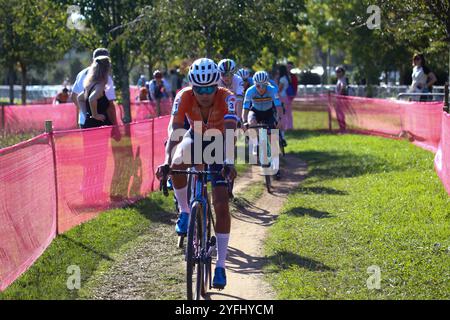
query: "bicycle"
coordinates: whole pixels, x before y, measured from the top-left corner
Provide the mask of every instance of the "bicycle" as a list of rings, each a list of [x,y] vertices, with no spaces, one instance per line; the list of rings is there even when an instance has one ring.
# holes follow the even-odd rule
[[[198,170],[191,168],[187,170],[172,170],[161,179],[160,186],[165,196],[169,195],[167,187],[167,178],[168,174],[184,174],[188,175],[188,190],[192,190],[190,197],[190,202],[191,212],[189,216],[189,221],[187,235],[187,241],[185,253],[186,268],[187,300],[200,300],[200,298],[205,296],[207,291],[212,289],[212,256],[215,250],[216,244],[216,238],[212,234],[212,228],[215,232],[215,223],[211,208],[207,190],[208,175],[222,174],[218,171]],[[180,247],[180,238],[184,240],[184,236],[179,236],[178,246]]]
[[[274,129],[265,124],[256,124],[258,125],[249,126],[248,129],[263,129],[259,130],[259,134],[257,135],[259,148],[257,148],[257,154],[258,164],[262,169],[265,178],[265,182],[266,188],[268,193],[271,193],[271,183],[272,175],[269,170],[267,173],[267,168],[271,168],[273,164],[272,149],[269,137],[271,134],[270,130]],[[261,146],[263,150],[261,151]]]

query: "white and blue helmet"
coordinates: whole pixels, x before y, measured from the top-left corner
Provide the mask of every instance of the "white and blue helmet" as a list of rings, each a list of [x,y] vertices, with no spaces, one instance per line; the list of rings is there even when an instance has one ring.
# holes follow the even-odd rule
[[[248,69],[242,68],[240,69],[239,69],[237,73],[241,78],[245,80],[246,79],[250,77],[250,73]]]
[[[217,64],[212,60],[208,58],[201,58],[194,61],[190,67],[189,71],[188,76],[190,83],[194,86],[205,87],[215,85],[217,85],[220,78],[220,74],[218,70]]]
[[[268,84],[269,82],[269,76],[267,72],[265,71],[259,71],[254,74],[253,79],[256,84]]]

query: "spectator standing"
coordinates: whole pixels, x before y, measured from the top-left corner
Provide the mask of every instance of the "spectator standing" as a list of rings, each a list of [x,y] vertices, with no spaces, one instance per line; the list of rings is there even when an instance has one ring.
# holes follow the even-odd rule
[[[153,75],[154,79],[150,81],[149,85],[150,99],[156,103],[156,115],[159,116],[161,115],[161,99],[169,98],[169,93],[171,92],[170,85],[167,80],[163,78],[162,71],[156,70]]]
[[[288,88],[286,92],[288,97],[288,103],[286,107],[287,126],[286,129],[288,130],[293,129],[293,114],[292,105],[294,100],[297,95],[298,89],[298,79],[296,75],[291,72],[294,67],[294,66],[293,62],[288,62],[287,64],[288,74],[289,72],[290,83]]]
[[[430,70],[426,64],[425,58],[423,54],[415,54],[413,57],[413,63],[412,82],[410,92],[417,93],[431,93],[433,89],[433,85],[438,81],[434,73]],[[429,100],[427,96],[420,96],[420,101],[425,101]]]
[[[335,92],[338,95],[348,95],[348,80],[346,76],[345,75],[345,69],[342,67],[340,66],[335,69],[337,80]]]
[[[113,106],[111,106],[105,92],[105,89],[108,82],[108,78],[110,75],[111,67],[110,58],[107,56],[97,56],[94,60],[83,83],[84,87],[83,93],[78,96],[79,102],[84,99],[86,107],[86,119],[83,128],[92,128],[107,125],[112,125],[113,122],[110,118],[110,114],[107,110]]]
[[[83,93],[84,89],[84,81],[88,73],[90,67],[87,67],[78,73],[76,80],[72,88],[72,93],[71,97],[78,110],[78,124],[81,129],[85,123],[86,117],[86,108],[84,100],[79,103],[77,98],[79,94]],[[114,100],[116,99],[114,88],[114,84],[111,75],[108,75],[108,80],[105,89],[106,98],[108,99],[111,106],[108,110],[110,114],[109,117],[113,124],[117,124],[115,108]],[[100,56],[109,56],[109,51],[104,48],[97,48],[93,53],[93,60]]]
[[[282,129],[284,130],[293,129],[293,123],[291,105],[291,100],[288,96],[287,92],[290,85],[291,85],[290,80],[290,76],[287,68],[284,64],[279,67],[279,79],[278,83],[280,99],[284,106],[284,112],[282,118]]]

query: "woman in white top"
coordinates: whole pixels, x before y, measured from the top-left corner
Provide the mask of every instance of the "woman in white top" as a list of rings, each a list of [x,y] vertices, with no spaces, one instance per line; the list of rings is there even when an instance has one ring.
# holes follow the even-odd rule
[[[345,69],[342,67],[338,67],[335,69],[337,80],[335,92],[338,95],[348,95],[348,83],[347,78],[345,75]]]
[[[284,105],[284,113],[282,117],[282,130],[288,130],[293,129],[292,107],[291,105],[292,101],[287,94],[287,90],[290,84],[290,76],[285,65],[281,65],[279,68],[279,79],[278,83],[280,100]]]
[[[415,54],[413,58],[413,66],[414,66],[412,74],[412,82],[410,92],[419,93],[428,93],[432,92],[432,87],[435,82],[437,82],[437,79],[433,72],[426,66],[426,62],[423,54]],[[424,101],[428,100],[426,96],[421,96],[419,101]],[[417,98],[413,100],[418,100]]]

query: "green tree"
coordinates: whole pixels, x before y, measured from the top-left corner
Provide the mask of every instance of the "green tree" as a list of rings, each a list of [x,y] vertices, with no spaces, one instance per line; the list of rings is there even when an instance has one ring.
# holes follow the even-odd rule
[[[142,10],[155,3],[151,0],[137,0],[133,1],[127,0],[103,1],[97,0],[78,0],[74,1],[66,0],[53,0],[64,5],[68,8],[71,4],[79,7],[80,13],[85,19],[88,32],[80,32],[80,37],[87,47],[92,50],[96,47],[103,46],[109,49],[113,67],[113,73],[114,79],[119,91],[124,109],[124,117],[122,120],[126,123],[131,122],[129,84],[130,86],[129,77],[130,71],[137,56],[136,52],[140,51],[141,44],[138,37],[130,32],[132,26],[142,19]]]
[[[0,5],[1,29],[6,31],[0,33],[2,38],[1,55],[4,56],[4,63],[8,64],[9,73],[12,74],[13,66],[17,66],[21,76],[22,90],[22,103],[26,104],[26,86],[28,82],[28,74],[29,70],[35,68],[39,70],[44,67],[61,58],[70,47],[70,41],[71,33],[66,27],[66,13],[61,7],[47,0],[33,0],[15,1],[1,0]]]
[[[397,42],[403,43],[411,49],[410,51],[419,51],[431,56],[431,60],[438,69],[447,67],[449,77],[450,75],[450,0],[421,0],[411,1],[389,0],[378,0],[377,3],[381,7],[384,17],[383,24],[385,32],[391,34]],[[441,59],[447,55],[448,59]]]

